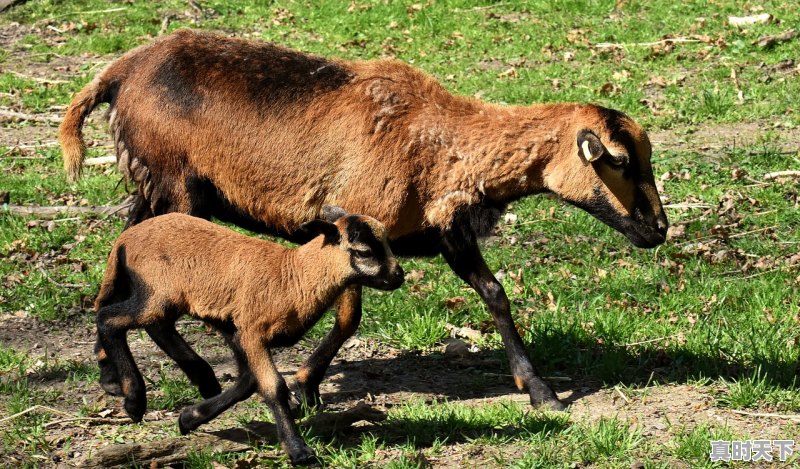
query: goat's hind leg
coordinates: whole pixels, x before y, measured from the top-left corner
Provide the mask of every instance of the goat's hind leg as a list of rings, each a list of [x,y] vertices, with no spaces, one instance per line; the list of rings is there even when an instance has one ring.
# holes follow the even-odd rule
[[[132,300],[101,307],[97,314],[97,321],[98,337],[104,351],[113,364],[119,376],[120,389],[124,398],[124,407],[127,413],[134,422],[141,421],[147,406],[144,381],[131,353],[126,336],[128,330],[137,327],[137,320],[139,305]]]
[[[148,334],[157,345],[169,356],[173,359],[193,384],[197,386],[201,395],[207,399],[217,395],[222,391],[220,385],[211,366],[195,352],[177,331],[174,323],[162,324],[149,325],[145,329]]]
[[[238,366],[238,376],[234,385],[220,394],[189,407],[184,408],[181,412],[178,423],[181,434],[187,434],[202,425],[210,421],[235,404],[248,398],[257,390],[257,384],[254,376],[248,366],[244,353],[238,343],[238,339],[232,333],[220,331],[233,351]]]
[[[122,391],[119,376],[116,366],[108,355],[103,347],[100,339],[98,335],[95,345],[94,352],[97,359],[100,371],[100,377],[99,381],[103,390],[110,395],[115,396],[122,396]]]

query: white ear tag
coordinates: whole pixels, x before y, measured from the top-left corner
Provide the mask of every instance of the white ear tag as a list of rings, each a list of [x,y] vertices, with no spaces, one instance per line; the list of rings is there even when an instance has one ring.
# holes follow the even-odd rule
[[[588,141],[584,140],[581,147],[583,152],[584,157],[588,162],[592,162],[598,159],[599,155],[595,157],[591,153],[590,149],[590,145]]]

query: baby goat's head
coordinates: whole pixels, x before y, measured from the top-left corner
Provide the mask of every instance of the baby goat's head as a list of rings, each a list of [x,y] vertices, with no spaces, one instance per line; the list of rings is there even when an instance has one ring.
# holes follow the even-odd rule
[[[399,288],[404,280],[404,271],[393,254],[389,246],[385,226],[376,219],[363,215],[350,214],[338,207],[324,206],[322,210],[322,218],[305,223],[300,228],[301,232],[325,235],[325,244],[335,245],[346,254],[352,274],[351,282],[382,290],[393,290]]]
[[[570,203],[583,209],[626,236],[635,246],[645,248],[655,247],[665,241],[668,224],[656,186],[650,161],[651,155],[651,145],[645,131],[631,119],[620,112],[596,106],[581,106],[576,112],[573,122],[574,140],[563,143],[572,147],[560,157],[551,161],[545,176],[545,186]]]

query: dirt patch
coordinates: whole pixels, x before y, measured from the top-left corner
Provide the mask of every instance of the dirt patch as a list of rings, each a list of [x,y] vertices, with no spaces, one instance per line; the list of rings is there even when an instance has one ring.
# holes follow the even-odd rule
[[[649,136],[654,148],[654,154],[666,150],[677,152],[713,153],[720,153],[725,149],[739,148],[751,145],[758,142],[769,134],[774,134],[778,138],[769,140],[771,149],[777,147],[778,151],[787,152],[800,152],[800,128],[775,127],[774,122],[764,121],[755,121],[726,124],[706,124],[688,129],[677,129],[659,130],[650,132]]]
[[[384,411],[412,400],[447,400],[473,406],[482,406],[499,401],[529,402],[527,396],[516,391],[509,377],[496,371],[503,368],[501,350],[472,353],[470,357],[454,360],[437,351],[422,353],[397,350],[368,339],[353,338],[349,341],[333,364],[321,390],[328,411],[343,411],[365,402]],[[30,384],[40,392],[58,395],[58,410],[75,414],[88,405],[110,422],[67,422],[47,428],[47,437],[57,449],[51,454],[57,461],[75,463],[103,446],[117,442],[145,442],[173,436],[179,409],[149,410],[142,425],[130,425],[121,409],[121,399],[105,395],[96,383],[70,380],[57,364],[67,362],[93,364],[94,327],[89,314],[79,313],[68,322],[52,323],[29,318],[7,318],[0,332],[0,342],[30,356],[41,369],[29,373]],[[573,423],[588,424],[603,418],[616,418],[634,425],[646,440],[661,443],[668,441],[679,431],[687,431],[699,425],[726,425],[734,435],[763,439],[783,439],[797,434],[797,427],[784,420],[741,415],[714,405],[713,389],[683,384],[653,386],[626,391],[625,398],[617,388],[605,389],[591,383],[567,382],[557,384],[559,397],[571,402],[570,419]],[[447,468],[470,462],[482,467],[495,467],[497,458],[514,461],[525,450],[521,445],[507,444],[487,446],[455,441],[434,458],[419,454],[429,467]],[[226,387],[236,374],[234,361],[218,336],[195,322],[186,320],[179,323],[179,330],[212,365]],[[157,382],[165,371],[170,376],[181,376],[168,359],[144,334],[130,333],[129,340],[134,356],[148,383]],[[255,396],[203,427],[204,433],[241,427],[242,418],[264,419],[268,414]],[[314,346],[309,340],[296,346],[278,351],[276,361],[288,379]],[[357,444],[364,429],[357,426],[337,436],[339,443]],[[396,449],[386,449],[377,456],[388,461],[400,456]],[[151,401],[162,392],[151,389],[147,394]],[[370,427],[370,432],[380,431],[379,427]],[[50,369],[42,366],[48,360]]]

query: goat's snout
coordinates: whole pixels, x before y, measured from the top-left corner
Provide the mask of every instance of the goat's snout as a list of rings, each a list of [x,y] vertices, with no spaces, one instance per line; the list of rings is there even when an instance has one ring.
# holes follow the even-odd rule
[[[404,282],[404,271],[399,263],[395,263],[394,268],[391,269],[389,274],[386,280],[386,290],[393,290],[399,288]]]

